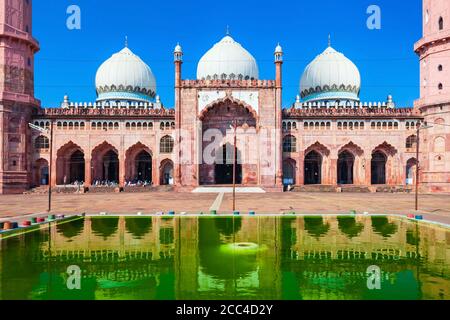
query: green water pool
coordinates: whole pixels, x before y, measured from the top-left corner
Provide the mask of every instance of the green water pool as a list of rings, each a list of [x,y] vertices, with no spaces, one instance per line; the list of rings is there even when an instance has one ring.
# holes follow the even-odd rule
[[[39,300],[80,299],[96,300],[115,299],[163,300],[182,299],[253,299],[297,300],[410,299],[450,299],[450,278],[449,273],[450,233],[448,228],[430,225],[393,217],[369,217],[365,216],[347,217],[179,217],[175,218],[155,217],[116,217],[83,218],[67,223],[46,225],[37,230],[0,241],[0,300],[23,299]]]

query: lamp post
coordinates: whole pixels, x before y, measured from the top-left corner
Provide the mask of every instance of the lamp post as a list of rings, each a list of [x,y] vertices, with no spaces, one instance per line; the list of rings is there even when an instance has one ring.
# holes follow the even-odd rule
[[[237,134],[238,122],[237,120],[233,120],[231,126],[230,126],[233,130],[234,134],[233,153],[233,213],[236,209],[236,170],[237,150]]]
[[[46,134],[50,134],[49,145],[50,143],[50,149],[49,166],[48,197],[48,212],[51,212],[51,208],[52,190],[51,186],[52,182],[52,173],[53,151],[53,120],[51,120],[50,123],[50,130],[35,125],[31,123],[29,123],[30,128],[39,132]]]
[[[420,175],[420,171],[419,173],[420,167],[420,131],[423,130],[428,129],[433,127],[431,126],[426,125],[424,126],[419,126],[417,129],[416,138],[417,136],[416,147],[416,173],[415,194],[415,210],[418,211],[419,209],[419,187],[420,181],[419,183]]]

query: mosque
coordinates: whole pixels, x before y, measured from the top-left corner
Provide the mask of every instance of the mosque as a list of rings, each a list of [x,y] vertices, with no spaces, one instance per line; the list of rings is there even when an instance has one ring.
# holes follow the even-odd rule
[[[357,66],[342,53],[329,46],[308,65],[301,76],[298,95],[287,106],[282,100],[283,48],[279,45],[273,50],[275,79],[260,79],[257,60],[229,34],[219,41],[198,62],[196,79],[188,80],[182,72],[183,50],[179,44],[174,49],[175,106],[164,106],[157,90],[157,78],[147,64],[127,46],[100,65],[95,78],[97,99],[89,102],[73,102],[66,95],[58,108],[43,107],[34,95],[34,56],[39,50],[39,43],[32,37],[32,0],[0,0],[0,137],[0,194],[21,193],[47,185],[70,192],[133,191],[145,189],[189,191],[202,186],[238,184],[247,187],[258,187],[268,192],[285,190],[318,191],[394,192],[414,189],[417,169],[423,192],[450,192],[450,47],[450,2],[446,0],[423,0],[423,38],[415,44],[414,49],[420,60],[420,98],[409,108],[399,108],[391,95],[381,102],[365,102],[360,100],[361,76]]]

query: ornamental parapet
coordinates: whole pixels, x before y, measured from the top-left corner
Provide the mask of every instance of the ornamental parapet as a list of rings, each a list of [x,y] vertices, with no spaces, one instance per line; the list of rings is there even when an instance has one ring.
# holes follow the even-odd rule
[[[181,80],[182,87],[187,88],[206,88],[204,87],[213,88],[246,88],[244,89],[253,88],[275,88],[276,82],[273,80]]]
[[[422,118],[420,111],[412,108],[329,108],[301,109],[292,107],[292,108],[283,110],[283,118],[290,119],[288,118],[329,117],[333,118],[346,117],[377,118]]]
[[[49,117],[100,117],[108,117],[112,116],[121,117],[146,117],[150,116],[154,117],[174,119],[175,115],[175,110],[162,108],[156,109],[142,109],[138,108],[134,109],[118,108],[106,108],[102,109],[98,108],[41,108],[36,116]]]

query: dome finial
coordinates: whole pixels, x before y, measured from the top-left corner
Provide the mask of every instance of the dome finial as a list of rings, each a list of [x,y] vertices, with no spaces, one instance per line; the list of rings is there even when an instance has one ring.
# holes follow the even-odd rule
[[[229,36],[230,36],[230,32],[229,25],[227,25],[226,28],[226,35]]]
[[[331,47],[331,34],[329,34],[328,37],[328,47]]]
[[[125,47],[128,48],[128,36],[125,36]]]

